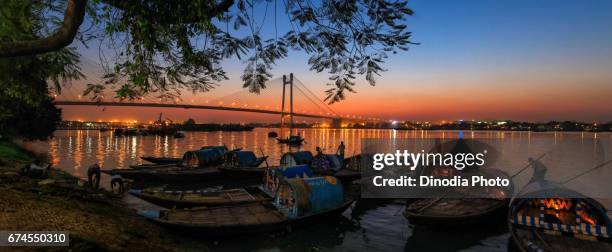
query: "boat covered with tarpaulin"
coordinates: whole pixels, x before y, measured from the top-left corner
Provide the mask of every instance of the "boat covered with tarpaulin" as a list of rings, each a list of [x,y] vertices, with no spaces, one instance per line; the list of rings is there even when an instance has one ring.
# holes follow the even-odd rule
[[[288,136],[290,137],[282,138],[277,138],[277,141],[282,144],[296,145],[300,145],[306,140],[300,136]]]
[[[261,167],[262,163],[266,162],[267,167],[267,156],[257,157],[254,152],[250,151],[236,151],[228,154],[228,160],[225,165],[226,166],[219,167],[219,170],[229,176],[236,177],[250,177],[257,178],[261,179],[265,172],[265,168]]]
[[[283,167],[270,167],[265,169],[265,173],[263,179],[263,187],[265,191],[272,195],[275,195],[279,186],[287,179],[302,178],[310,178],[315,176],[312,171],[308,165],[295,165],[297,166]]]
[[[296,152],[289,152],[282,155],[280,162],[280,166],[291,167],[289,166],[304,165],[310,165],[314,157],[311,151],[298,151]]]
[[[199,233],[210,236],[223,236],[248,233],[257,233],[275,231],[286,231],[302,225],[314,224],[337,217],[351,205],[352,201],[344,197],[342,186],[340,181],[332,177],[303,178],[296,178],[284,181],[281,187],[283,194],[277,194],[273,202],[265,202],[240,205],[182,210],[148,210],[138,212],[142,215],[162,225],[172,228]]]
[[[284,215],[291,219],[294,219],[303,216],[308,216],[334,208],[343,204],[344,198],[342,183],[334,177],[329,176],[310,178],[303,179],[299,178],[293,179],[288,179],[283,183],[280,186],[275,197],[274,204]]]
[[[565,187],[558,183],[546,180],[537,180],[527,185],[516,198],[512,200],[508,214],[508,224],[514,245],[522,251],[612,251],[612,244],[610,239],[612,229],[612,225],[608,211],[602,204],[595,200]]]
[[[202,150],[191,151],[187,151],[183,156],[182,165],[186,167],[203,167],[222,164],[225,160],[225,153],[218,149],[200,149]]]

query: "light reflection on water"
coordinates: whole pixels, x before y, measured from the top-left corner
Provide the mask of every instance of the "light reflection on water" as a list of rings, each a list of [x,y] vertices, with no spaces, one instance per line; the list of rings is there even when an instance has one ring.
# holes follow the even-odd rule
[[[346,157],[360,153],[361,139],[368,138],[385,138],[390,139],[411,138],[415,139],[438,138],[453,139],[458,137],[458,131],[413,131],[338,129],[299,129],[300,134],[306,139],[306,144],[298,148],[277,144],[275,138],[267,138],[267,132],[279,130],[258,128],[250,132],[187,132],[184,139],[156,136],[113,137],[112,132],[84,131],[57,131],[54,138],[45,145],[55,166],[85,178],[87,167],[96,162],[100,163],[104,169],[117,168],[125,168],[133,164],[141,163],[140,156],[161,156],[180,157],[185,151],[197,149],[206,145],[226,145],[231,148],[241,148],[270,156],[270,165],[278,164],[280,158],[283,153],[296,150],[309,150],[313,152],[318,145],[327,153],[334,152],[342,140],[346,146]],[[447,232],[411,226],[402,215],[404,205],[395,201],[386,201],[373,203],[360,200],[355,208],[344,213],[349,220],[297,230],[291,234],[275,238],[266,237],[259,239],[241,238],[241,242],[237,244],[235,240],[220,241],[219,245],[211,245],[214,250],[265,250],[269,249],[292,250],[309,250],[314,247],[324,250],[369,250],[378,251],[417,250],[505,250],[507,246],[507,235],[503,221],[492,229],[466,230]],[[560,179],[576,173],[575,167],[579,164],[589,167],[610,158],[610,145],[612,138],[610,133],[571,133],[549,132],[542,133],[520,132],[478,131],[464,133],[464,137],[493,139],[509,146],[502,149],[502,154],[511,156],[510,160],[517,161],[505,170],[510,173],[518,168],[517,164],[524,164],[526,159],[525,153],[540,153],[544,151],[540,143],[545,142],[554,145],[562,141],[570,139],[575,142],[571,146],[572,153],[584,153],[583,157],[569,155],[557,163],[548,160]],[[608,170],[594,172],[595,176],[609,178],[612,173]],[[519,151],[523,156],[514,157]],[[103,177],[102,185],[107,184]],[[594,138],[601,142],[595,144]]]

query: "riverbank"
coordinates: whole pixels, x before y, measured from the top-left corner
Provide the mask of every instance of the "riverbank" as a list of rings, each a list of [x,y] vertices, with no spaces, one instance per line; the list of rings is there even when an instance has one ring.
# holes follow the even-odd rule
[[[19,175],[20,168],[29,163],[36,156],[6,141],[0,141],[0,230],[13,230],[17,231],[30,230],[53,230],[70,232],[70,248],[74,251],[108,251],[124,250],[147,251],[199,251],[206,250],[207,245],[193,240],[182,238],[171,233],[139,216],[134,212],[124,207],[121,199],[107,192],[101,191],[96,192],[83,186],[78,186],[78,179],[65,172],[53,169],[46,180],[34,179]],[[20,247],[24,251],[35,251],[37,247]],[[62,246],[51,249],[62,250],[66,250]]]

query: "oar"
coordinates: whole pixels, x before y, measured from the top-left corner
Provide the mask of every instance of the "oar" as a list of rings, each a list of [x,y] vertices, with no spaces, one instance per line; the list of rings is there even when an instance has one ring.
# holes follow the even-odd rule
[[[269,165],[267,161],[267,158],[265,158],[265,155],[261,147],[259,147],[259,149],[262,155],[263,158],[264,156],[264,160],[266,164],[266,167],[269,167]]]
[[[569,179],[568,179],[561,183],[561,184],[565,184],[573,180],[589,173],[605,166],[611,163],[612,163],[612,160],[608,160],[608,161],[602,163],[590,169],[575,176]]]
[[[532,162],[538,161],[546,155],[548,153],[545,153],[541,155],[535,160],[530,162],[524,167],[516,173],[514,175],[510,176],[511,179],[518,175],[524,171],[528,168],[534,163]]]

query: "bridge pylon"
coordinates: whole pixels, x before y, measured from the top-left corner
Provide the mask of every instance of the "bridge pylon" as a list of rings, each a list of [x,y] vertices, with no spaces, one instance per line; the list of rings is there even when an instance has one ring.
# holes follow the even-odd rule
[[[283,75],[283,80],[281,108],[281,116],[280,135],[280,139],[284,138],[283,127],[284,129],[285,115],[285,104],[286,90],[286,86],[289,85],[289,101],[290,129],[290,136],[293,126],[294,123],[293,118],[294,115],[293,110],[293,73],[290,73],[287,81],[287,75]]]

